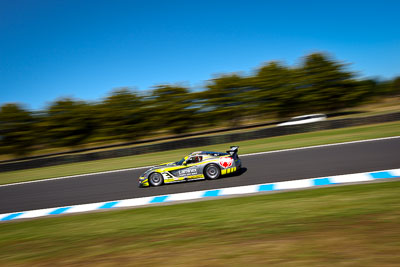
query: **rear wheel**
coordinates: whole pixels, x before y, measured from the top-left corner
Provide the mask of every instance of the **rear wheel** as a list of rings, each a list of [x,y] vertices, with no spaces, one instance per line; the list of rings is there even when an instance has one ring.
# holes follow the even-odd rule
[[[163,182],[163,178],[161,174],[159,173],[152,173],[149,177],[149,181],[150,185],[154,186],[158,186],[162,184]]]
[[[218,179],[219,177],[221,172],[219,167],[215,164],[210,164],[205,167],[204,172],[206,179],[211,179],[209,180]]]

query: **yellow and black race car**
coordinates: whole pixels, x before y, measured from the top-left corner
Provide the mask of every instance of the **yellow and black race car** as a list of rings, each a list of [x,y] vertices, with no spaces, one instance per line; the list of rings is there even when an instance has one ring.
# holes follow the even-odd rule
[[[241,167],[241,161],[238,155],[238,146],[232,146],[226,153],[220,152],[200,151],[194,152],[183,158],[180,161],[162,164],[151,168],[144,173],[139,179],[139,187],[158,186],[163,184],[203,179],[217,179],[221,176],[239,171]]]

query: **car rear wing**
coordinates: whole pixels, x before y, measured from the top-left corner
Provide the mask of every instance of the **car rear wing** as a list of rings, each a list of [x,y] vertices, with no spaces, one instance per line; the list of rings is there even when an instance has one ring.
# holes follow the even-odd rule
[[[231,155],[229,156],[236,157],[237,155],[239,146],[232,146],[231,145],[230,150],[225,151],[229,154]]]

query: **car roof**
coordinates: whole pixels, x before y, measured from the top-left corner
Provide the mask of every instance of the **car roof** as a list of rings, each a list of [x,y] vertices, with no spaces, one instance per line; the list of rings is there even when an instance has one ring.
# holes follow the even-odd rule
[[[221,152],[205,151],[196,151],[198,152],[193,152],[189,155],[206,155],[217,156],[230,155],[227,153]]]

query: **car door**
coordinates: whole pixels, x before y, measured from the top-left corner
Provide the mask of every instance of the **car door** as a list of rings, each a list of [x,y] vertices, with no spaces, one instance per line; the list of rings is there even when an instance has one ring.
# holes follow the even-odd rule
[[[201,168],[200,167],[202,159],[202,157],[200,156],[191,156],[187,161],[187,163],[186,168],[179,170],[179,176],[186,178],[184,179],[201,178],[197,175],[202,174],[200,173],[199,172]]]

